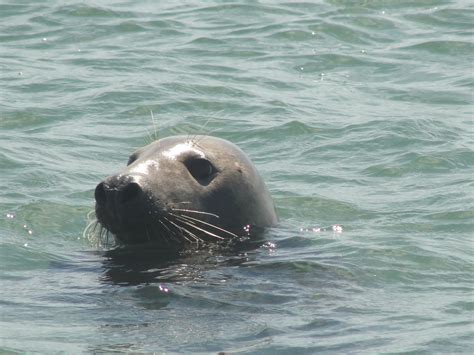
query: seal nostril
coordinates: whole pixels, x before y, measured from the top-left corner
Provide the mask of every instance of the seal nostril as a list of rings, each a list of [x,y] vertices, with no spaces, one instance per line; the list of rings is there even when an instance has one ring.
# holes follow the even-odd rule
[[[141,193],[142,190],[139,184],[134,182],[130,182],[125,186],[124,187],[120,192],[119,202],[123,204],[128,202],[132,200]]]
[[[96,186],[95,193],[95,199],[98,204],[105,204],[106,200],[106,195],[103,181]]]

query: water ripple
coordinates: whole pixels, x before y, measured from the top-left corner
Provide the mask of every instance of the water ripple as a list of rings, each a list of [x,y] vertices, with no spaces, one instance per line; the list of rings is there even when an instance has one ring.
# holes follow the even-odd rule
[[[360,1],[201,3],[195,1],[159,3],[142,0],[93,3],[51,1],[0,4],[0,82],[0,165],[1,171],[0,212],[2,303],[2,351],[49,353],[53,348],[65,353],[125,351],[136,352],[201,352],[292,353],[465,352],[472,348],[472,248],[473,222],[472,38],[473,8],[469,1]],[[146,142],[147,132],[157,128],[158,135],[209,133],[236,142],[254,161],[273,195],[281,223],[267,232],[261,246],[230,252],[209,250],[162,259],[160,255],[117,258],[93,250],[82,237],[86,216],[94,207],[94,184],[126,164],[127,155]]]

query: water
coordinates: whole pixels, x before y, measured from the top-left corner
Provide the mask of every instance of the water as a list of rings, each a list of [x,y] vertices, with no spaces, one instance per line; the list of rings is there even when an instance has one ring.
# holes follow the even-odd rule
[[[99,6],[87,1],[6,1],[0,3],[0,279],[0,351],[5,352],[140,352],[215,353],[220,351],[261,354],[415,352],[473,352],[473,93],[473,6],[471,1],[408,1],[224,2],[104,1]],[[93,205],[93,189],[100,180],[125,164],[130,153],[154,134],[150,110],[157,121],[158,135],[207,133],[231,140],[248,153],[265,179],[277,206],[280,222],[257,246],[236,250],[202,250],[178,257],[156,257],[145,250],[116,253],[97,249],[81,236]],[[342,233],[331,231],[334,224],[343,226]]]

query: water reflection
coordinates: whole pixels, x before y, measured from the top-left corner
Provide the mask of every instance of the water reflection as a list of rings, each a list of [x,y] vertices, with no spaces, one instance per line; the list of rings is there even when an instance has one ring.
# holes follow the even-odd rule
[[[263,240],[248,240],[223,244],[217,244],[189,247],[185,249],[175,249],[161,245],[146,245],[121,247],[110,250],[104,252],[103,271],[100,280],[105,283],[110,283],[123,286],[147,284],[162,284],[189,281],[198,281],[203,279],[206,272],[223,266],[239,266],[255,258],[255,251],[263,244]],[[161,286],[163,293],[166,286]]]

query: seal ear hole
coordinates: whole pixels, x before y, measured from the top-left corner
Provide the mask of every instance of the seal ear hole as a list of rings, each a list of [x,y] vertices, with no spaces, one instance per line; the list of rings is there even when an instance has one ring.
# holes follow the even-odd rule
[[[196,158],[192,159],[187,159],[184,163],[191,175],[200,183],[206,185],[210,182],[215,175],[217,171],[213,165],[206,159],[200,158]]]

